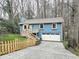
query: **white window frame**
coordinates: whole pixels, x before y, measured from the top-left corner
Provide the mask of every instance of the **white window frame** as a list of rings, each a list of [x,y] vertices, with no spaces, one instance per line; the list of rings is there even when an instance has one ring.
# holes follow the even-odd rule
[[[27,30],[24,28],[25,24],[23,24],[23,31]],[[26,27],[27,29],[27,26]]]
[[[29,25],[29,29],[32,29],[32,25]]]
[[[57,23],[53,23],[52,25],[52,29],[57,29],[57,27]],[[55,24],[56,26],[55,28],[53,28],[53,24]]]

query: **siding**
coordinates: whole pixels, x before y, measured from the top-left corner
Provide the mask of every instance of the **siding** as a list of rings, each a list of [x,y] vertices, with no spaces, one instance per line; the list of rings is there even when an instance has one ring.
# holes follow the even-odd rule
[[[57,26],[56,32],[59,32],[60,34],[61,30],[61,23],[58,23]]]
[[[61,23],[57,23],[57,28],[55,29],[53,29],[52,24],[44,24],[44,27],[42,31],[40,32],[45,33],[56,33],[54,32],[60,33],[61,31]]]
[[[23,25],[20,25],[20,32],[24,31],[23,30]]]
[[[62,33],[62,29],[61,29],[61,23],[57,23],[57,28],[56,29],[53,29],[53,27],[52,24],[43,24],[44,26],[43,26],[43,29],[41,29],[39,27],[40,24],[29,24],[32,25],[32,31],[34,32],[37,30],[39,31],[38,36],[41,37],[42,34],[44,33],[60,33],[61,36],[61,33]],[[40,31],[39,30],[40,30]]]
[[[61,35],[61,23],[57,23],[57,28],[53,30],[52,25],[53,24],[44,24],[44,27],[39,33],[40,38],[42,34],[45,33],[60,33]]]
[[[44,24],[44,26],[43,30],[44,28],[43,32],[47,33],[52,32],[51,28],[52,28],[51,24]]]
[[[26,19],[24,17],[20,17],[20,23],[24,23]]]
[[[20,18],[20,23],[22,23],[18,25],[20,25],[20,32],[24,31],[23,30],[23,24],[24,26],[23,22],[24,23],[26,19],[25,18],[21,16],[22,17],[18,17]]]
[[[33,24],[32,27],[32,32],[36,32],[39,31],[39,24]]]

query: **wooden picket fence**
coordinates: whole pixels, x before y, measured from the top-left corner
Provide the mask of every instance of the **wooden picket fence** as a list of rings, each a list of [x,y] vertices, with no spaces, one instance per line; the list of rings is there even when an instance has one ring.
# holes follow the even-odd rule
[[[0,41],[0,55],[1,55],[13,52],[27,47],[32,46],[36,44],[36,40],[32,39],[28,39],[23,41],[21,41],[17,39],[18,40],[10,41]]]

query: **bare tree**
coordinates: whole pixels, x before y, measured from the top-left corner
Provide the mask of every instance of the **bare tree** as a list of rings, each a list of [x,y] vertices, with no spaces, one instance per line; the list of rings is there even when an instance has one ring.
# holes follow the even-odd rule
[[[54,8],[55,12],[55,17],[57,17],[57,0],[54,0],[54,4],[55,10]]]
[[[37,18],[40,18],[40,7],[39,9],[40,5],[39,7],[40,1],[38,0],[36,0],[37,6]]]
[[[32,1],[28,0],[27,7],[26,13],[25,11],[27,17],[25,18],[29,19],[32,19],[34,15],[34,13],[32,7],[31,2]]]

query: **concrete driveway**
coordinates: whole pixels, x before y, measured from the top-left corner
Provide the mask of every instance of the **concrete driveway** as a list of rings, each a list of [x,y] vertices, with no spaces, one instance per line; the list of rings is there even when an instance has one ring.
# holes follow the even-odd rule
[[[0,56],[0,59],[79,59],[79,57],[78,57],[67,50],[66,50],[61,42],[48,42],[42,41],[42,43],[40,45],[31,47],[18,51],[5,55],[4,56]]]

